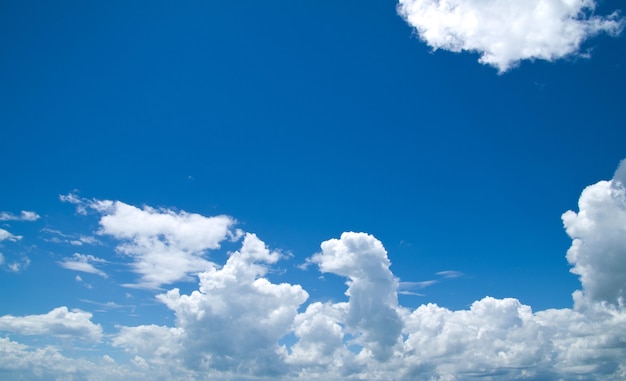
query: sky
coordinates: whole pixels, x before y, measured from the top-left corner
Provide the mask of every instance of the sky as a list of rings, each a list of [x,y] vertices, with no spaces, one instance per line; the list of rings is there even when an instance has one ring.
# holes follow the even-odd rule
[[[57,1],[5,0],[0,11],[0,379],[72,381],[153,380],[622,380],[626,378],[626,126],[626,48],[624,4],[616,0],[392,0],[368,1]]]

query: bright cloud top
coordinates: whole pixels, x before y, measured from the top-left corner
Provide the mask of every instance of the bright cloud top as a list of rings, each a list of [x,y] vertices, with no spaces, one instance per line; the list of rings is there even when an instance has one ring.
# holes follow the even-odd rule
[[[213,264],[204,258],[207,250],[220,248],[220,242],[229,239],[237,239],[242,232],[230,230],[236,221],[228,216],[205,217],[198,214],[162,209],[156,209],[146,206],[141,209],[119,201],[99,200],[84,200],[72,194],[65,196],[61,196],[61,200],[76,204],[79,213],[85,213],[88,208],[102,215],[99,221],[101,228],[98,234],[110,236],[120,241],[116,251],[133,258],[132,268],[140,277],[140,282],[131,286],[147,288],[157,288],[164,284],[170,284],[177,281],[189,279],[189,274],[194,274],[212,267]]]
[[[269,275],[273,265],[285,257],[251,233],[244,234],[240,249],[230,253],[224,266],[208,263],[198,274],[198,289],[185,294],[177,287],[155,297],[175,314],[172,325],[117,326],[104,343],[102,329],[89,313],[60,307],[42,315],[0,317],[0,331],[16,335],[80,338],[99,343],[101,351],[124,351],[129,357],[120,365],[107,355],[97,361],[76,360],[51,347],[34,349],[18,342],[0,338],[0,369],[17,374],[28,374],[37,360],[37,372],[60,378],[73,375],[101,380],[134,380],[157,379],[188,380],[224,379],[241,380],[296,380],[361,379],[408,380],[422,379],[459,381],[480,378],[491,380],[544,379],[623,380],[626,376],[626,308],[624,304],[626,248],[626,161],[610,181],[601,181],[586,188],[581,194],[578,212],[568,211],[562,217],[573,244],[566,255],[574,273],[580,276],[583,289],[574,293],[574,308],[537,311],[513,298],[497,299],[488,296],[472,303],[469,309],[454,311],[429,303],[413,310],[399,305],[397,295],[402,286],[390,270],[390,259],[382,243],[371,234],[350,232],[321,243],[321,251],[307,260],[321,271],[346,278],[346,300],[307,302],[309,295],[299,284],[273,283]],[[138,208],[120,202],[91,201],[87,208],[100,213],[100,233],[119,241],[117,248],[137,263],[148,261],[152,249],[159,245],[176,247],[166,254],[184,260],[208,248],[216,248],[229,234],[232,218],[220,220],[166,209]],[[99,260],[80,254],[64,260],[77,271],[86,271]],[[154,266],[151,279],[168,280],[169,272],[165,267]],[[442,277],[461,276],[458,272],[447,271],[437,274]],[[190,268],[185,267],[178,269],[178,279]],[[67,364],[71,371],[59,369],[58,363]]]
[[[571,271],[579,276],[583,287],[585,296],[594,301],[601,301],[624,306],[626,293],[626,159],[620,165],[612,181],[602,181],[588,187],[582,192],[579,202],[579,212],[569,211],[563,214],[562,218],[568,235],[573,239],[572,245],[567,253],[567,260],[574,266]]]
[[[592,0],[527,0],[523,1],[507,0],[399,0],[398,12],[417,32],[420,38],[435,50],[442,49],[457,52],[465,51],[476,52],[480,54],[479,62],[493,66],[502,73],[526,59],[539,59],[551,61],[572,55],[579,55],[582,42],[593,36],[604,32],[614,35],[620,34],[625,22],[615,13],[608,16],[593,15],[596,2]]]

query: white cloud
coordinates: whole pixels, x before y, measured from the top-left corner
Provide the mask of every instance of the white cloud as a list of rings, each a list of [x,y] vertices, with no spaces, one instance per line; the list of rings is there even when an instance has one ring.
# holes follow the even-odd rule
[[[0,253],[0,266],[3,265],[5,260],[3,255],[4,254]]]
[[[22,239],[22,236],[16,236],[12,234],[6,230],[0,228],[0,242],[4,241],[5,240],[12,241],[14,242]]]
[[[421,39],[434,49],[441,49],[457,52],[465,51],[476,52],[480,54],[479,62],[495,67],[503,73],[523,60],[541,59],[551,61],[572,55],[580,55],[579,51],[582,42],[595,35],[604,32],[615,35],[620,33],[624,25],[623,20],[618,17],[617,13],[607,16],[600,16],[592,14],[597,2],[593,0],[448,0],[399,0],[398,12],[416,31]]]
[[[348,232],[342,234],[340,239],[333,239],[323,242],[321,246],[322,252],[312,257],[311,261],[318,264],[320,271],[332,273],[348,278],[346,295],[349,296],[347,323],[360,336],[357,342],[371,351],[377,360],[386,360],[391,354],[394,346],[398,343],[403,324],[396,311],[398,282],[389,269],[390,263],[382,243],[369,234]]]
[[[132,258],[132,270],[141,276],[139,282],[131,286],[146,288],[155,288],[178,281],[190,279],[190,275],[212,268],[214,264],[205,259],[206,250],[219,248],[221,242],[227,239],[236,240],[241,234],[239,230],[230,230],[236,221],[232,218],[224,215],[209,217],[183,211],[178,212],[168,209],[157,209],[145,206],[141,209],[119,201],[83,200],[73,195],[61,196],[83,208],[89,208],[101,214],[99,234],[110,236],[122,242],[117,247],[118,251]]]
[[[192,369],[216,369],[226,372],[236,371],[243,374],[260,375],[280,374],[284,372],[278,340],[288,334],[298,308],[309,296],[299,285],[273,284],[264,277],[268,270],[267,266],[279,260],[279,253],[270,251],[254,234],[246,234],[241,250],[232,253],[223,268],[210,270],[199,274],[200,284],[199,290],[187,295],[180,295],[179,290],[175,289],[157,297],[176,313],[177,327],[183,330],[181,337],[183,356]]]
[[[626,161],[622,161],[612,181],[601,181],[584,189],[579,200],[579,213],[570,210],[563,214],[562,219],[568,235],[573,239],[572,244],[567,253],[567,261],[574,266],[571,271],[580,276],[584,295],[592,301],[603,301],[624,306],[626,294]]]
[[[86,359],[77,359],[64,356],[58,348],[48,346],[33,348],[0,336],[0,368],[3,379],[12,380],[44,380],[67,381],[81,380],[100,381],[132,380],[137,381],[149,379],[154,380],[168,380],[175,379],[160,369],[148,372],[144,369],[139,369],[130,366],[118,365],[108,354],[94,361],[90,361]],[[180,380],[185,379],[182,372]]]
[[[0,317],[0,331],[5,331],[23,335],[49,335],[64,338],[70,338],[95,342],[99,341],[102,335],[102,328],[98,325],[91,322],[92,313],[76,310],[69,311],[67,307],[58,307],[46,314],[40,315],[31,315],[18,317],[7,315]]]
[[[381,242],[369,234],[349,232],[321,244],[321,252],[312,256],[307,263],[317,265],[321,273],[331,273],[346,278],[346,301],[314,301],[301,310],[309,295],[297,284],[275,284],[266,278],[272,266],[283,257],[279,252],[272,251],[254,234],[245,234],[240,251],[232,252],[223,267],[213,264],[198,274],[199,288],[187,295],[176,288],[156,297],[176,315],[173,326],[145,325],[119,328],[112,338],[113,351],[123,349],[127,354],[127,360],[115,361],[104,352],[93,362],[69,359],[50,347],[34,350],[7,339],[0,339],[0,369],[8,374],[31,374],[36,359],[49,379],[75,378],[101,380],[142,379],[194,380],[213,379],[248,380],[416,380],[462,381],[480,378],[487,380],[626,380],[626,307],[621,299],[626,288],[623,266],[625,261],[626,164],[622,164],[611,181],[600,182],[585,189],[581,195],[578,212],[568,212],[563,215],[564,226],[574,242],[567,255],[575,273],[581,276],[582,290],[574,294],[574,308],[552,309],[536,312],[516,299],[486,297],[473,303],[469,309],[453,311],[433,304],[423,305],[414,310],[399,306],[397,297],[400,284],[391,272],[389,258]],[[102,334],[100,326],[92,323],[90,314],[61,307],[45,315],[0,317],[0,330],[15,334],[86,337],[98,342]],[[128,208],[126,215],[111,204],[106,204],[103,214],[137,221],[136,213],[146,213],[147,226],[132,232],[118,233],[128,246],[143,244],[137,237],[154,235],[172,228],[170,221],[155,229],[154,214],[178,220],[180,213]],[[437,272],[440,281],[462,275],[458,270]],[[408,283],[401,287],[423,288],[435,281]],[[172,237],[158,237],[165,242],[174,242],[181,234],[168,232]],[[208,244],[176,243],[180,247],[204,247]],[[52,357],[73,371],[53,366]],[[119,222],[111,225],[121,229],[126,224]],[[102,230],[109,228],[101,220]]]
[[[91,255],[86,255],[78,253],[74,253],[71,258],[65,258],[61,261],[59,263],[61,266],[67,269],[77,271],[94,274],[107,278],[107,274],[94,266],[94,263],[106,263],[106,261],[102,259],[95,257]]]
[[[39,219],[40,217],[38,214],[32,211],[21,211],[20,215],[15,215],[11,213],[7,212],[0,212],[0,221],[35,221]]]
[[[462,272],[451,270],[447,270],[445,271],[441,271],[436,273],[436,275],[438,275],[447,279],[448,278],[456,278],[460,277],[464,275]]]
[[[623,378],[626,335],[625,324],[626,314],[621,310],[609,309],[598,306],[597,315],[583,314],[570,309],[550,310],[533,313],[530,307],[523,305],[515,299],[496,299],[487,297],[472,304],[469,310],[453,311],[431,304],[423,305],[405,317],[407,338],[404,352],[406,356],[402,379],[427,379],[434,376],[438,379],[462,380],[477,377],[492,377],[499,380],[528,379],[560,379],[615,380]]]

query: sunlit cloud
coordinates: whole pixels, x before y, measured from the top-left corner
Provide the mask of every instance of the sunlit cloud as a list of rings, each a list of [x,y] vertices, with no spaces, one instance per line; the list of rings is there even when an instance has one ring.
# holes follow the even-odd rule
[[[600,33],[606,33],[614,36],[620,34],[624,26],[624,21],[617,12],[606,16],[595,15],[593,12],[597,3],[593,0],[566,1],[558,0],[528,0],[522,1],[500,0],[485,1],[481,0],[398,0],[398,12],[416,32],[419,38],[435,50],[441,49],[456,52],[475,52],[480,55],[479,62],[495,67],[501,74],[519,64],[523,60],[534,60],[538,59],[552,61],[574,55],[582,57],[581,46],[584,41]]]

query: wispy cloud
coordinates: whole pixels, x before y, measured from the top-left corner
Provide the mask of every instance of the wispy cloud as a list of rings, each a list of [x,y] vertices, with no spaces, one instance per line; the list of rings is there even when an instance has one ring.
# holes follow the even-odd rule
[[[14,242],[22,239],[24,237],[20,236],[17,236],[12,234],[6,230],[0,228],[0,242],[7,240],[8,241],[12,241]]]
[[[7,212],[0,212],[0,221],[35,221],[39,219],[40,217],[38,214],[32,211],[21,211],[20,215],[15,215],[11,213]]]
[[[447,270],[445,271],[441,271],[436,273],[436,275],[438,275],[444,278],[456,278],[460,277],[464,275],[462,272],[458,271],[451,270]]]
[[[101,243],[98,239],[92,236],[87,235],[83,235],[67,234],[55,229],[52,229],[47,227],[40,230],[44,233],[46,233],[47,237],[43,239],[47,242],[50,242],[58,244],[67,244],[75,246],[92,245],[100,245]]]
[[[94,264],[103,264],[107,262],[102,259],[95,257],[91,255],[86,255],[78,253],[74,253],[72,257],[64,258],[62,261],[58,262],[62,267],[71,270],[88,273],[95,274],[105,278],[107,278],[107,274],[103,271],[97,268],[96,268]]]

